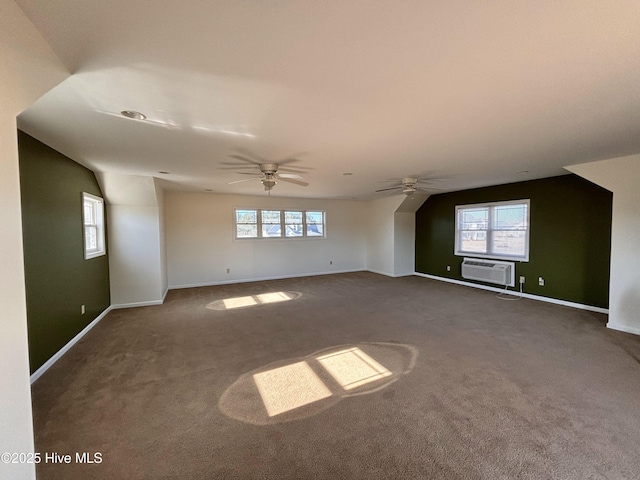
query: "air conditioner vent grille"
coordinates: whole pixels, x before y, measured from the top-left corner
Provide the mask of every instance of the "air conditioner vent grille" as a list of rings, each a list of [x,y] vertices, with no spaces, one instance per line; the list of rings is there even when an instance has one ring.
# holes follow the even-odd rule
[[[485,261],[477,259],[464,258],[461,268],[462,277],[466,279],[476,280],[500,285],[511,286],[515,286],[515,266],[514,262]]]

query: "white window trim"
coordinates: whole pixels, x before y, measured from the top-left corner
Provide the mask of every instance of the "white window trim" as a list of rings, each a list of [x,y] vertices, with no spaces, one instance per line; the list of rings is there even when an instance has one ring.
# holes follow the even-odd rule
[[[326,210],[320,209],[280,208],[268,208],[246,207],[235,206],[233,210],[233,238],[237,241],[253,241],[257,240],[264,241],[287,241],[306,240],[327,239]],[[257,237],[237,237],[237,210],[253,210],[257,212]],[[280,211],[280,226],[281,236],[262,237],[262,211]],[[286,236],[285,211],[294,212],[302,212],[302,219],[303,235],[299,236]],[[323,216],[322,227],[323,225],[323,235],[307,235],[307,223],[306,216],[307,212],[321,212]]]
[[[455,206],[455,239],[454,254],[458,256],[502,260],[529,262],[530,240],[530,232],[531,228],[530,221],[530,214],[531,208],[530,203],[530,199],[515,200],[484,203],[461,205]],[[486,231],[487,237],[487,246],[491,245],[493,229],[491,228],[492,224],[492,207],[508,205],[520,205],[527,204],[527,215],[526,220],[527,226],[525,240],[525,256],[497,254],[485,254],[477,252],[467,251],[460,250],[460,237],[461,233],[459,230],[459,211],[466,209],[489,208],[488,227]]]
[[[88,193],[84,192],[82,194],[82,231],[83,239],[84,259],[91,259],[101,256],[106,255],[105,228],[104,213],[104,199]],[[96,219],[96,226],[97,248],[90,250],[87,247],[86,243],[85,224],[84,207],[87,200],[91,202],[93,206]]]

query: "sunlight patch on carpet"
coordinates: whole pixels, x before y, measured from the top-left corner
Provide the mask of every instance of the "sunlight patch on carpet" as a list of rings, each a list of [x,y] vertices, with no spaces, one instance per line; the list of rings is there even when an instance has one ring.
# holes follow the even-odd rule
[[[231,309],[244,307],[249,306],[256,305],[257,303],[253,296],[247,296],[241,297],[230,298],[222,300],[223,304],[226,309]]]
[[[286,412],[331,396],[331,392],[305,361],[299,362],[252,375],[266,409],[270,417]]]
[[[392,373],[358,348],[354,347],[325,355],[315,358],[345,390],[350,390],[360,386],[383,378],[391,375]]]
[[[217,310],[225,310],[276,303],[278,303],[293,300],[299,298],[302,294],[298,292],[290,292],[278,291],[240,297],[235,297],[217,300],[206,305],[206,309]]]
[[[308,418],[328,409],[347,398],[366,395],[385,389],[411,372],[417,363],[418,350],[413,346],[392,341],[388,342],[365,342],[357,344],[338,345],[318,350],[302,357],[278,360],[243,374],[225,390],[218,402],[219,409],[226,415],[237,420],[256,425],[270,425]]]

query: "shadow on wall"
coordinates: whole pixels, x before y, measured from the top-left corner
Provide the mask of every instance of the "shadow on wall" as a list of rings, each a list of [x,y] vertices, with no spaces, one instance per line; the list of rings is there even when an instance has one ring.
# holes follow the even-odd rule
[[[333,406],[344,398],[371,393],[384,389],[410,372],[416,364],[418,352],[414,347],[402,344],[377,342],[337,346],[322,350],[301,358],[279,361],[244,374],[225,391],[219,400],[219,408],[226,415],[237,420],[256,425],[264,425],[287,422],[313,416]]]

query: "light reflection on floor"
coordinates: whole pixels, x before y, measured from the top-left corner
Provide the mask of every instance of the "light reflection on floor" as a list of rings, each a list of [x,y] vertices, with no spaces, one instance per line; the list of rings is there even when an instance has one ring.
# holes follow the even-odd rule
[[[225,391],[219,401],[220,410],[231,418],[258,425],[279,423],[312,416],[336,404],[344,398],[371,393],[385,388],[409,373],[415,365],[418,353],[414,347],[397,343],[374,342],[328,348],[301,358],[280,361],[244,374]]]
[[[383,378],[391,375],[392,373],[369,356],[356,347],[318,357],[316,358],[319,362],[345,390],[350,390],[360,386]]]
[[[206,305],[206,309],[217,310],[226,310],[282,302],[298,299],[302,294],[298,292],[287,292],[279,291],[277,292],[270,292],[247,296],[239,297],[232,297],[214,301]]]
[[[231,309],[243,307],[247,306],[256,305],[257,303],[253,296],[247,296],[245,297],[239,297],[224,299],[222,301],[226,309]]]
[[[309,366],[306,362],[303,361],[252,375],[269,416],[273,416],[331,396],[332,393]]]

